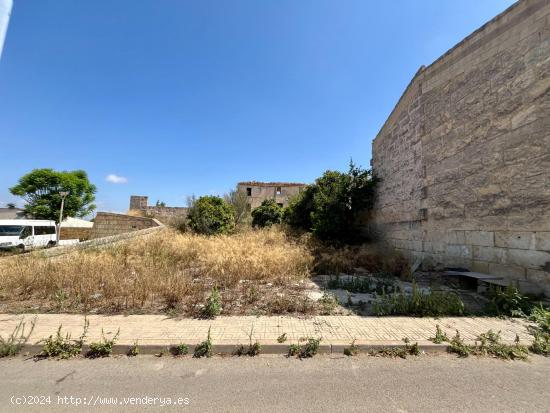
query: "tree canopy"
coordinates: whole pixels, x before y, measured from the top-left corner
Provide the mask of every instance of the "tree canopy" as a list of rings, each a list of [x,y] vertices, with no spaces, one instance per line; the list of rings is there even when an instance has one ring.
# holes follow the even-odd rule
[[[267,227],[276,224],[280,224],[283,212],[283,208],[276,203],[274,199],[267,199],[262,202],[260,206],[252,210],[252,226],[257,227]]]
[[[360,213],[372,208],[374,203],[376,179],[369,170],[365,170],[356,166],[351,161],[348,173],[333,171],[327,171],[311,185],[301,192],[297,198],[293,199],[284,213],[284,221],[291,226],[313,232],[319,239],[330,242],[337,242],[351,243],[361,240],[361,231],[356,222]]]
[[[24,207],[26,213],[36,219],[46,219],[58,221],[62,198],[59,192],[67,192],[70,194],[65,198],[64,207],[64,216],[79,217],[87,217],[96,207],[93,203],[95,199],[96,187],[89,180],[86,172],[82,170],[68,171],[57,171],[47,168],[42,169],[36,169],[21,177],[16,185],[9,189],[13,195],[22,197],[26,203]]]
[[[229,204],[221,198],[216,196],[202,196],[196,200],[192,199],[192,204],[189,209],[188,218],[190,228],[197,233],[209,235],[223,234],[233,231],[235,224],[235,214],[233,206]]]

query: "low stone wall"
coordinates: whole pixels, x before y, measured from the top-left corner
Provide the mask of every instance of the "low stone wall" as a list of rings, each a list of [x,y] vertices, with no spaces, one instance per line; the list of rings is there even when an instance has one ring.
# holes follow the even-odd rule
[[[159,222],[152,218],[131,216],[127,215],[102,212],[98,212],[94,221],[94,225],[90,235],[90,239],[95,239],[144,229],[159,226]]]
[[[157,222],[157,226],[139,230],[90,240],[78,243],[78,244],[67,246],[62,246],[45,249],[36,250],[29,253],[45,257],[54,257],[66,254],[77,250],[103,248],[113,245],[117,243],[144,236],[160,231],[166,228],[165,226]]]

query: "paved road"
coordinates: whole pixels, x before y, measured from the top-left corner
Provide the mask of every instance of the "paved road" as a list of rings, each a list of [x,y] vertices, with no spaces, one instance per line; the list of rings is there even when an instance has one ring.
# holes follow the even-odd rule
[[[325,356],[303,361],[276,356],[266,356],[254,358],[225,358],[201,359],[143,356],[132,358],[121,357],[101,360],[41,361],[18,359],[0,360],[0,412],[100,412],[125,411],[170,412],[175,411],[226,412],[265,411],[338,412],[342,411],[427,412],[453,411],[536,412],[550,411],[550,359],[532,357],[530,362],[507,362],[491,359],[458,359],[449,355],[427,355],[406,360],[377,358],[362,356],[352,358]],[[42,400],[50,405],[11,405],[10,398],[25,396],[43,396]],[[75,404],[109,398],[118,405],[77,406],[69,404],[71,395]],[[158,397],[157,406],[129,406],[129,398],[136,397],[133,403],[146,402],[144,396]],[[169,398],[182,404],[178,406],[160,406],[161,399]]]

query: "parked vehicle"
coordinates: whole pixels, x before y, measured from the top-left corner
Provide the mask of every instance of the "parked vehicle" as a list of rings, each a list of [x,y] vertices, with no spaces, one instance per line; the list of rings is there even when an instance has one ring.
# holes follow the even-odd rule
[[[15,248],[19,248],[25,250],[37,248],[54,246],[56,242],[56,225],[54,221],[48,220],[34,220],[17,219],[13,220],[0,220],[0,248],[4,249]]]

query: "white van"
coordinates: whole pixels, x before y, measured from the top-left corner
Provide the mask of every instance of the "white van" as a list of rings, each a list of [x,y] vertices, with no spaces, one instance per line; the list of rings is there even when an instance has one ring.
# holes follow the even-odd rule
[[[0,220],[0,248],[4,249],[13,248],[20,248],[24,250],[37,248],[54,246],[56,242],[56,225],[54,221],[48,220],[37,220],[14,219],[10,220]]]

